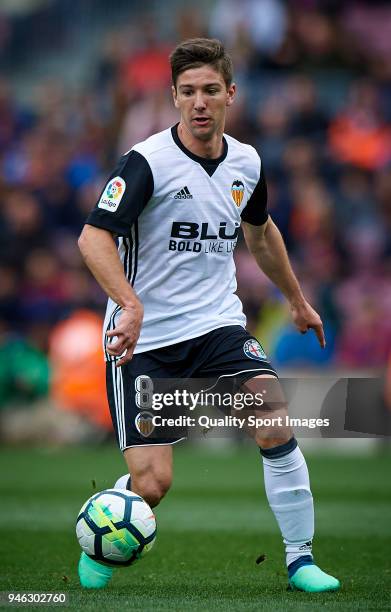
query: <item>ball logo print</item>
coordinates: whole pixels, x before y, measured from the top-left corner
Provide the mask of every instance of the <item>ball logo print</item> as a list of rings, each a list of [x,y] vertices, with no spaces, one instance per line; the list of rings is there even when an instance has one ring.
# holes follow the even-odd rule
[[[98,207],[106,210],[110,212],[115,212],[120,204],[126,188],[126,183],[121,177],[117,176],[109,181],[106,186],[98,203]]]
[[[264,351],[262,347],[258,341],[254,339],[250,339],[252,340],[247,340],[244,344],[243,349],[246,356],[252,359],[261,361],[267,359],[266,353]]]
[[[147,553],[153,546],[156,536],[156,522],[155,517],[149,505],[138,495],[128,490],[107,489],[96,494],[89,498],[80,510],[76,523],[76,534],[80,545],[85,554],[97,561],[116,566],[125,566],[130,565]]]
[[[239,180],[235,180],[232,184],[231,189],[231,194],[233,199],[235,203],[238,207],[240,206],[243,200],[244,194],[244,186],[243,182]]]

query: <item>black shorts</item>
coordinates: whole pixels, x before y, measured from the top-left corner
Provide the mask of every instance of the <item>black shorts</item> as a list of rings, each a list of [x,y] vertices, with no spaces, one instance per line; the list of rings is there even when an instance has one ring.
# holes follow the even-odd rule
[[[117,369],[115,362],[107,362],[106,369],[107,392],[111,415],[119,446],[122,451],[129,447],[159,444],[173,444],[184,437],[151,438],[148,423],[148,417],[144,418],[145,410],[139,407],[140,403],[136,400],[139,389],[136,388],[139,377],[147,375],[152,379],[192,379],[199,378],[217,381],[231,377],[242,383],[258,374],[270,374],[277,376],[258,341],[240,326],[225,326],[198,337],[169,346],[133,355],[132,361]]]

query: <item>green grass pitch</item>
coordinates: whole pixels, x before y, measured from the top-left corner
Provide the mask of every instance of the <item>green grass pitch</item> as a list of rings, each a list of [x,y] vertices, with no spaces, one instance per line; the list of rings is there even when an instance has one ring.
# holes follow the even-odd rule
[[[113,446],[60,450],[44,450],[5,448],[0,451],[1,530],[0,591],[68,592],[70,610],[167,610],[223,611],[337,610],[391,610],[390,590],[391,580],[391,526],[390,455],[352,456],[307,455],[316,507],[316,533],[314,552],[320,566],[338,577],[342,583],[341,592],[312,595],[288,592],[282,545],[276,524],[267,504],[264,492],[260,457],[256,449],[248,446],[219,452],[184,445],[175,448],[175,476],[172,490],[156,511],[158,523],[158,538],[153,551],[133,567],[117,570],[109,587],[101,592],[84,591],[79,585],[76,566],[80,551],[75,535],[74,522],[80,506],[94,491],[92,481],[96,481],[96,490],[111,487],[116,477],[125,472],[121,453]],[[255,560],[263,553],[266,560],[257,565]]]

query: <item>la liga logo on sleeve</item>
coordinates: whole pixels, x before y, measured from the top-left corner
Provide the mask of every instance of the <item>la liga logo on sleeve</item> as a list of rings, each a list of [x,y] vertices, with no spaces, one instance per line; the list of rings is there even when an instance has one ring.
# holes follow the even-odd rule
[[[98,207],[112,212],[116,211],[121,201],[126,188],[126,183],[121,177],[117,176],[109,181],[104,189],[101,197],[98,204]]]

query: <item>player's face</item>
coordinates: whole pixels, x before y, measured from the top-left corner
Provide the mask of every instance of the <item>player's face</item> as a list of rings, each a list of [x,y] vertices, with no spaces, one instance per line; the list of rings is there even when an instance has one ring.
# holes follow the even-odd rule
[[[224,130],[226,108],[232,104],[235,92],[235,84],[227,87],[221,74],[208,64],[201,67],[187,70],[179,75],[176,86],[172,88],[175,106],[181,111],[181,122],[187,130],[195,139],[205,141],[211,140],[217,134],[222,134]]]

